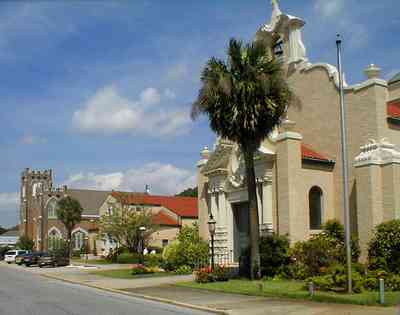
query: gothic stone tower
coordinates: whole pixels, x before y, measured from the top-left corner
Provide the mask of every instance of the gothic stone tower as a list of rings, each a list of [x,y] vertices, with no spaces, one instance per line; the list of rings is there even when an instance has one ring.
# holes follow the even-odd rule
[[[34,241],[37,249],[41,249],[42,234],[44,222],[42,213],[43,205],[43,194],[51,190],[53,182],[52,175],[52,170],[37,171],[27,168],[22,172],[21,176],[20,211],[20,235],[26,235]]]

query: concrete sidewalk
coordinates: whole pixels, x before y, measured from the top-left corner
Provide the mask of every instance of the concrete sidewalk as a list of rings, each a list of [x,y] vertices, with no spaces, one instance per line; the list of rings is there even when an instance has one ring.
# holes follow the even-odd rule
[[[175,276],[134,279],[118,279],[108,278],[92,274],[87,270],[77,268],[79,267],[41,269],[37,268],[25,268],[9,264],[9,268],[39,274],[46,277],[83,285],[114,292],[187,307],[204,310],[213,311],[220,314],[245,315],[323,315],[400,315],[400,309],[395,307],[372,307],[352,305],[334,304],[272,298],[256,297],[234,294],[221,293],[174,286],[177,282],[193,280],[193,276]]]

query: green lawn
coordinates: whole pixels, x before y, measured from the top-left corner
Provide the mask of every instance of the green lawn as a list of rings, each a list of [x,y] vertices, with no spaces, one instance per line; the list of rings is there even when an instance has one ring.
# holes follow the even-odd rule
[[[321,302],[327,302],[348,304],[371,305],[379,305],[379,301],[378,292],[365,292],[358,294],[350,294],[352,295],[329,292],[316,292],[313,298],[310,298],[308,291],[304,289],[304,282],[281,280],[258,281],[240,280],[231,280],[227,282],[219,282],[202,284],[194,282],[179,283],[178,286],[222,292],[271,297],[280,297],[297,299],[310,300]],[[385,306],[390,306],[399,304],[400,300],[400,292],[385,292]],[[260,283],[264,284],[260,292]]]
[[[95,259],[86,261],[85,259],[74,258],[73,257],[72,262],[89,264],[98,265],[104,265],[111,264],[113,263],[104,259]]]
[[[158,277],[162,277],[167,276],[176,275],[175,273],[163,272],[147,274],[133,275],[131,274],[131,270],[129,269],[115,269],[113,270],[94,271],[90,273],[93,274],[110,278],[125,279],[134,279],[143,278]]]

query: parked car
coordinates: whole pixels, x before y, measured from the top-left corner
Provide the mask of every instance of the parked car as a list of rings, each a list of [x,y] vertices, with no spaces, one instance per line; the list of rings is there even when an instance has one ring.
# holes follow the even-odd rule
[[[70,264],[69,258],[61,255],[58,255],[46,253],[47,254],[45,254],[39,258],[39,267],[41,268],[45,266],[51,266],[55,267],[60,266],[66,266]]]
[[[31,254],[30,250],[29,252],[21,254],[20,253],[17,257],[16,255],[15,262],[18,265],[22,265],[23,263],[23,259],[26,255],[30,255]]]
[[[28,266],[37,265],[39,262],[39,258],[48,253],[44,252],[33,252],[35,253],[31,253],[24,256],[22,260],[22,263],[26,265],[24,266],[30,267]]]
[[[24,250],[11,250],[7,252],[6,253],[4,259],[8,264],[14,263],[17,256],[20,255],[28,253],[30,251]]]

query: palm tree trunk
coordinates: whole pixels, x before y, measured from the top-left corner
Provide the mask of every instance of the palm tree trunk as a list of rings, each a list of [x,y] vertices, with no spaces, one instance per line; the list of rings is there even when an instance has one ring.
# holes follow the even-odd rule
[[[71,259],[72,257],[72,230],[68,230],[67,232],[68,236],[67,234],[68,240],[68,258]]]
[[[260,278],[260,265],[259,242],[259,220],[258,211],[256,179],[255,175],[254,164],[254,151],[250,148],[245,148],[243,151],[245,162],[246,173],[248,193],[249,209],[250,236],[251,246],[250,269],[251,267],[250,274],[252,280]]]

